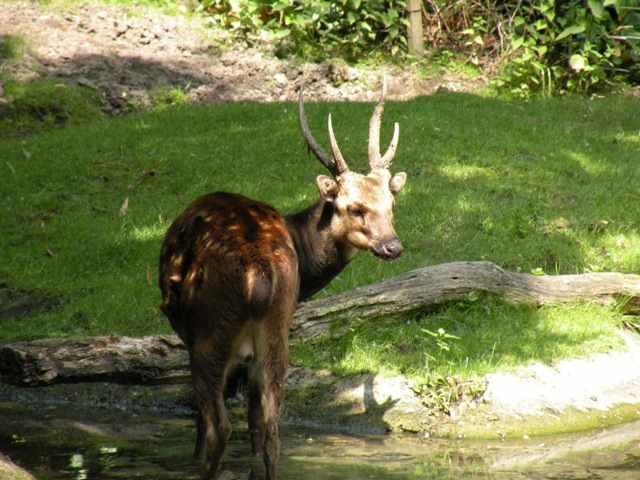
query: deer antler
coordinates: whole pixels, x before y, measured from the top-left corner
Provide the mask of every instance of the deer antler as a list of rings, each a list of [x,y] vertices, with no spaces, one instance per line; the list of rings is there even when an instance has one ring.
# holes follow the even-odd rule
[[[329,114],[328,119],[328,127],[331,146],[336,166],[338,171],[342,173],[348,170],[347,164],[340,150],[335,137],[332,125],[332,121],[331,114]]]
[[[328,120],[328,127],[333,157],[330,157],[322,147],[318,143],[313,136],[309,128],[304,109],[303,100],[303,89],[301,86],[299,96],[299,102],[298,106],[299,114],[299,122],[302,134],[309,149],[318,159],[331,173],[335,177],[337,177],[349,169],[339,148],[334,134],[330,114]]]
[[[380,153],[380,128],[382,116],[384,109],[384,104],[387,86],[385,76],[383,80],[381,97],[374,110],[370,120],[369,129],[369,146],[368,148],[369,162],[372,169],[389,169],[397,148],[399,137],[399,124],[395,122],[393,137],[387,150],[382,157]]]

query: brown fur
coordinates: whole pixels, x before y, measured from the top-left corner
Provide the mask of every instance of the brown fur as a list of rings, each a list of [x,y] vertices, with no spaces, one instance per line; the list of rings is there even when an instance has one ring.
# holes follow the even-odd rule
[[[160,263],[160,285],[163,297],[161,308],[189,350],[195,396],[199,412],[198,429],[195,455],[204,463],[203,478],[214,478],[231,430],[223,398],[224,387],[229,374],[238,362],[250,357],[249,388],[249,422],[254,453],[263,453],[268,479],[275,479],[275,465],[279,454],[278,421],[288,359],[288,332],[297,301],[299,286],[297,257],[284,220],[272,207],[238,195],[215,193],[198,198],[176,220],[168,231],[162,249]]]

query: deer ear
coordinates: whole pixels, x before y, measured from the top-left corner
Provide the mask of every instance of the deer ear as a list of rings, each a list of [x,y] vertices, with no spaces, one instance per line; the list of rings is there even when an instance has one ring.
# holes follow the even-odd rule
[[[389,185],[390,189],[393,194],[397,194],[405,185],[407,176],[405,172],[399,172],[393,176],[393,177],[390,181]]]
[[[338,185],[336,181],[332,178],[328,176],[324,175],[320,175],[316,177],[316,182],[322,198],[326,201],[333,201],[337,195],[338,189]]]

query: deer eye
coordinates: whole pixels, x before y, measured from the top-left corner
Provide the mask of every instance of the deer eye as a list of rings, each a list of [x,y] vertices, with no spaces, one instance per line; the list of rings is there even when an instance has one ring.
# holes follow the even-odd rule
[[[364,217],[366,213],[365,209],[359,206],[350,206],[348,209],[348,214],[349,212],[350,216],[364,218]]]

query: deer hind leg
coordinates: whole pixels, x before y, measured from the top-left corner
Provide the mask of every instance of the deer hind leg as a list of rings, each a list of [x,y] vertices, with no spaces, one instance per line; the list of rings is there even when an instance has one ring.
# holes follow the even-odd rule
[[[248,417],[253,453],[257,455],[262,455],[266,472],[266,480],[277,480],[277,464],[280,453],[279,426],[280,410],[284,394],[284,386],[288,361],[287,331],[285,329],[274,338],[261,339],[263,344],[250,368],[249,377],[249,390]]]
[[[226,363],[219,358],[214,360],[198,353],[192,353],[191,363],[195,397],[198,408],[196,445],[194,455],[201,463],[202,469],[202,478],[208,480],[214,479],[231,433],[231,426],[223,399]]]
[[[276,480],[276,468],[280,453],[279,426],[280,408],[283,396],[284,373],[287,363],[283,361],[284,365],[277,367],[283,374],[271,374],[258,363],[253,366],[249,380],[249,410],[248,414],[253,454],[262,455],[266,472],[266,480]],[[272,363],[269,368],[273,367]]]
[[[279,420],[284,378],[280,382],[275,382],[265,390],[263,410],[265,418],[265,427],[263,459],[266,471],[266,480],[276,480],[277,463],[280,455]]]
[[[258,372],[252,371],[248,383],[248,422],[251,439],[252,451],[255,456],[263,455],[265,437],[264,434],[265,430],[264,419],[264,414],[262,406],[262,392],[263,388],[261,379]]]

